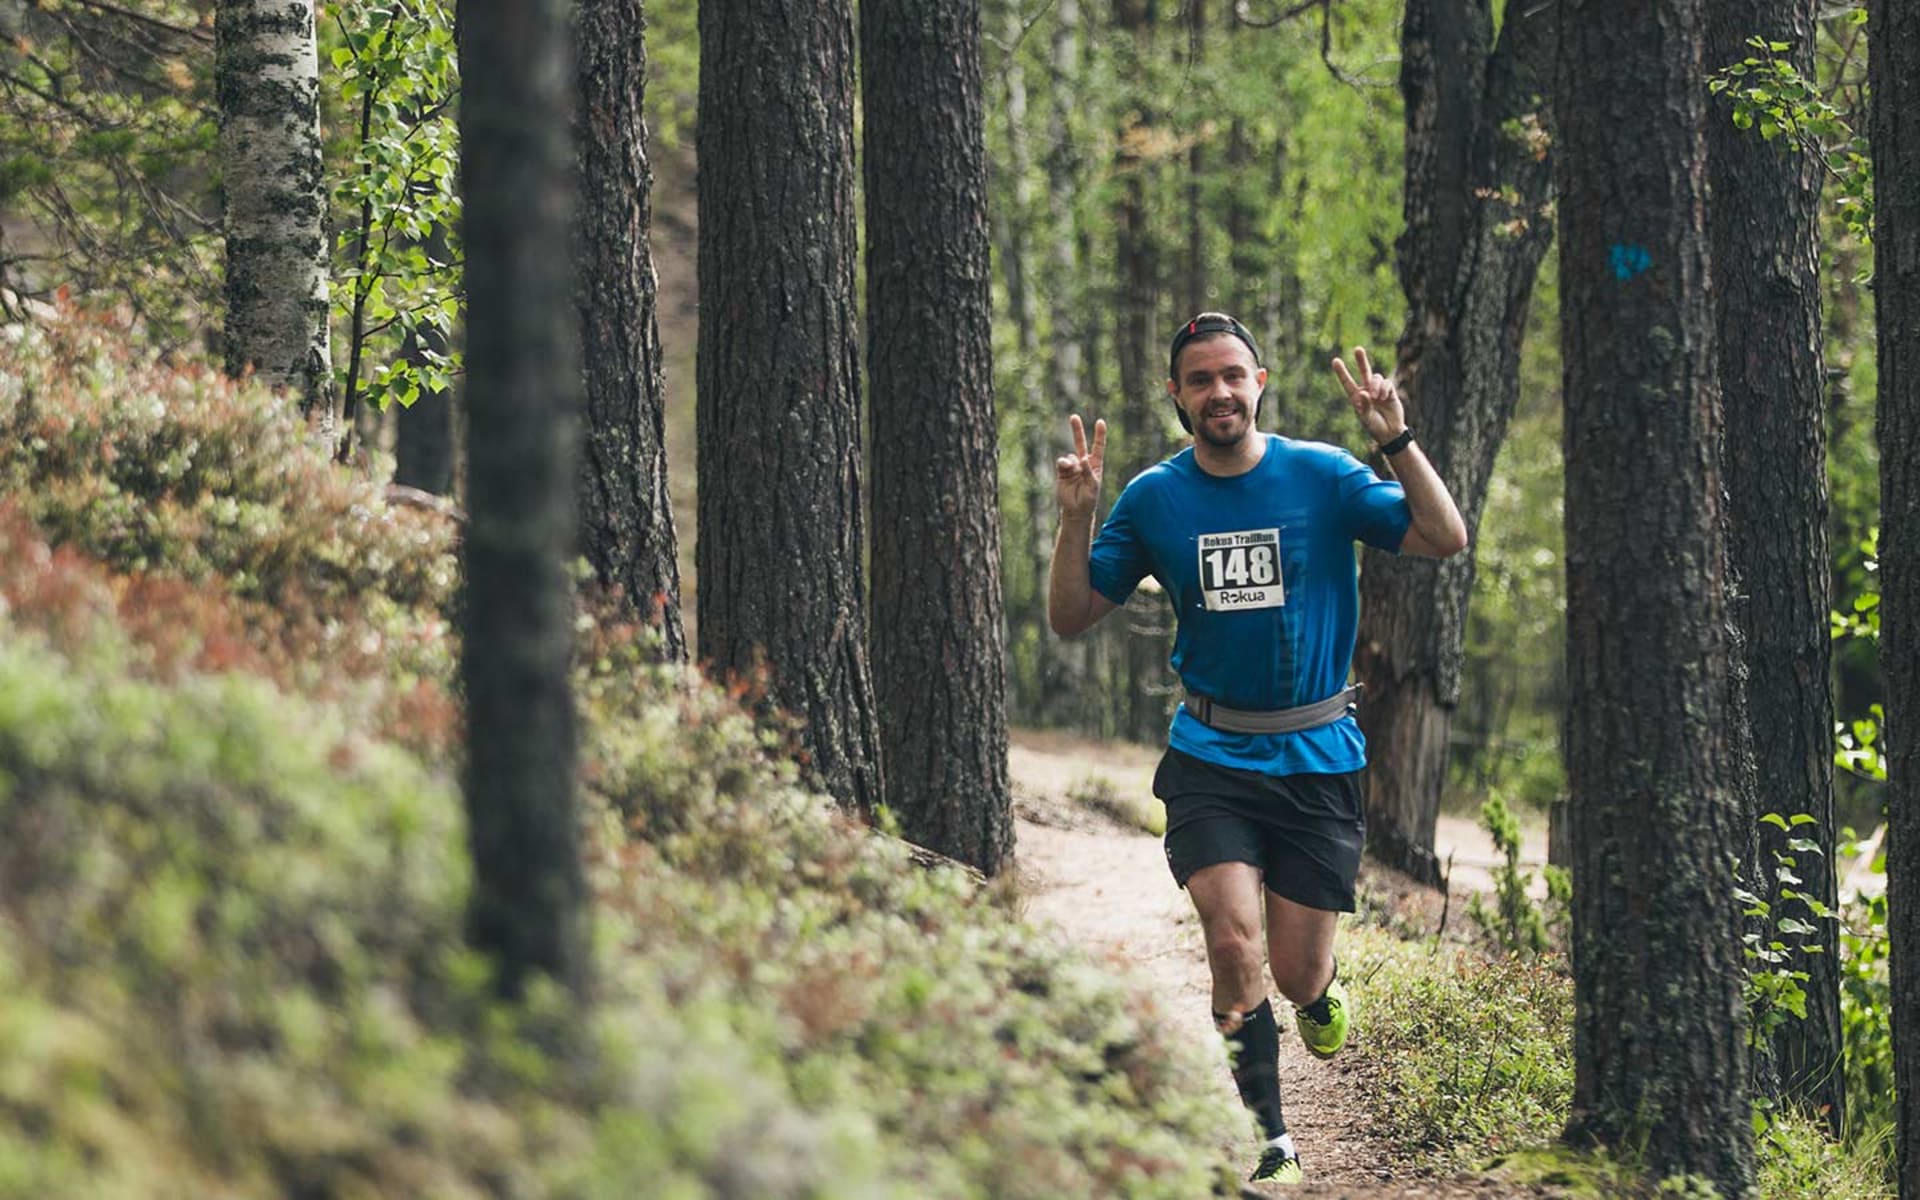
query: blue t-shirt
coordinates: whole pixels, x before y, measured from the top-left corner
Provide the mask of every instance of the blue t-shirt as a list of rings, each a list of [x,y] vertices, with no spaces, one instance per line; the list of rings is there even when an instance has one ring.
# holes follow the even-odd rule
[[[1266,435],[1266,451],[1257,466],[1242,475],[1222,478],[1203,471],[1190,448],[1140,474],[1121,493],[1091,549],[1092,586],[1114,604],[1123,604],[1144,575],[1155,576],[1175,607],[1178,630],[1170,662],[1188,689],[1232,708],[1270,710],[1302,706],[1327,698],[1347,685],[1357,627],[1358,605],[1355,540],[1396,553],[1411,520],[1403,489],[1338,447]],[[1320,728],[1288,734],[1237,734],[1211,729],[1182,708],[1177,709],[1170,732],[1170,745],[1205,761],[1277,775],[1358,770],[1365,765],[1365,740],[1351,714]]]

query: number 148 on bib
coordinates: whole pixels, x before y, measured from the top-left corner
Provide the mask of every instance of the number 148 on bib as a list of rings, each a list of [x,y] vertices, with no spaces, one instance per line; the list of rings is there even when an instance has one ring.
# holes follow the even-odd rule
[[[1279,556],[1279,529],[1271,529],[1204,534],[1198,538],[1199,574],[1206,609],[1213,611],[1279,607],[1285,603]]]

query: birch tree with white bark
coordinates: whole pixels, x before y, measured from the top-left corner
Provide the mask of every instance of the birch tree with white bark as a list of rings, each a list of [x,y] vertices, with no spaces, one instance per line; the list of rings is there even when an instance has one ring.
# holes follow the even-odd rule
[[[267,384],[296,396],[304,416],[324,433],[332,430],[332,390],[328,317],[328,255],[319,104],[319,78],[313,6],[309,0],[222,0],[216,18],[216,93],[220,119],[219,154],[225,200],[226,274],[225,363],[230,375],[251,371]]]

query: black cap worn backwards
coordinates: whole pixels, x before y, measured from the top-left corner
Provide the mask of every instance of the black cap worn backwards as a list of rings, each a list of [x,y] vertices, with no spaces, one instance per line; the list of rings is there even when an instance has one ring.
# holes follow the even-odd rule
[[[1181,325],[1172,338],[1169,355],[1169,379],[1177,379],[1177,362],[1181,351],[1189,342],[1208,335],[1225,333],[1236,337],[1246,345],[1253,357],[1257,366],[1261,365],[1260,354],[1249,333],[1243,325],[1231,316],[1222,313],[1206,312]]]

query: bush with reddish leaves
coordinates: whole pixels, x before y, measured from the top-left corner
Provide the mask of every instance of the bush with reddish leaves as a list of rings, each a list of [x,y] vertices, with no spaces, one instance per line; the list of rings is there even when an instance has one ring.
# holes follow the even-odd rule
[[[1221,1065],[1169,1033],[1165,1013],[955,870],[927,870],[799,785],[787,728],[755,719],[749,701],[659,661],[657,637],[603,596],[582,601],[576,670],[585,848],[596,895],[598,988],[588,1011],[541,987],[519,1006],[498,1003],[461,935],[467,880],[452,681],[453,532],[436,513],[389,510],[373,484],[325,461],[285,406],[203,369],[143,361],[112,324],[70,313],[53,333],[0,328],[17,369],[0,385],[0,1200],[61,1195],[684,1197],[1194,1197],[1228,1185],[1218,1146],[1248,1122],[1208,1079]]]

